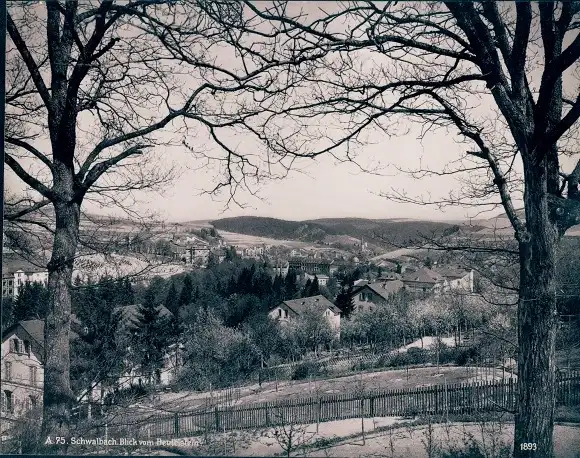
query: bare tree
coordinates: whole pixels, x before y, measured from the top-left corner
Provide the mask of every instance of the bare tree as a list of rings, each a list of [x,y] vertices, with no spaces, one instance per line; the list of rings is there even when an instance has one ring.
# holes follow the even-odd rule
[[[576,148],[580,97],[572,79],[578,76],[580,45],[578,31],[580,8],[577,2],[507,3],[448,2],[442,3],[357,2],[298,11],[284,2],[264,5],[245,2],[246,14],[253,17],[239,27],[243,30],[264,28],[261,44],[271,56],[284,56],[289,47],[279,44],[281,34],[292,44],[291,48],[326,53],[314,62],[288,69],[289,74],[299,74],[303,80],[275,106],[269,105],[268,132],[279,153],[312,158],[328,152],[341,161],[358,162],[355,147],[365,142],[365,133],[373,129],[393,135],[409,132],[400,122],[401,118],[418,122],[422,137],[437,128],[457,133],[467,152],[442,170],[423,169],[423,176],[458,175],[464,179],[458,191],[442,198],[429,199],[394,191],[386,195],[398,201],[444,206],[450,204],[485,209],[503,206],[513,230],[519,262],[518,343],[518,401],[514,440],[515,456],[524,456],[520,444],[533,442],[544,456],[552,456],[555,395],[555,342],[557,319],[554,285],[556,250],[566,230],[580,221],[578,188],[580,164],[567,173],[563,170]],[[524,212],[515,210],[518,200],[523,200]],[[221,19],[228,28],[236,26],[229,20]]]
[[[218,173],[225,171],[226,180],[218,179],[211,192],[230,186],[229,201],[235,201],[234,190],[256,182],[262,175],[258,159],[241,153],[222,139],[221,132],[248,128],[258,147],[264,140],[250,125],[252,117],[262,112],[256,105],[281,88],[267,89],[279,79],[274,68],[291,62],[260,60],[250,48],[239,54],[220,45],[228,35],[197,4],[212,9],[219,7],[192,0],[134,0],[130,2],[57,0],[41,4],[29,1],[11,4],[7,14],[6,151],[4,159],[7,169],[27,187],[28,191],[5,215],[7,221],[24,221],[37,212],[51,207],[52,245],[48,264],[50,297],[45,329],[45,352],[44,432],[66,437],[73,399],[69,377],[70,292],[74,258],[77,253],[82,204],[90,199],[104,206],[123,206],[128,211],[133,191],[156,189],[171,177],[172,166],[163,167],[152,159],[153,151],[180,146],[188,139],[187,146],[195,158],[219,165]],[[226,155],[215,158],[202,143],[207,139]],[[228,20],[242,21],[238,8],[233,8]],[[234,170],[243,174],[243,180],[232,179]],[[294,84],[287,79],[281,86]],[[244,43],[243,33],[236,36]],[[282,176],[288,167],[281,167]]]

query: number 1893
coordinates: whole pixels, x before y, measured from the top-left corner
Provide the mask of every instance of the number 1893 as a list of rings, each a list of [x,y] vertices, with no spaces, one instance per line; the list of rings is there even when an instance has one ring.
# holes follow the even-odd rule
[[[530,451],[536,451],[537,449],[537,444],[535,443],[522,443],[520,444],[520,448],[521,450]]]

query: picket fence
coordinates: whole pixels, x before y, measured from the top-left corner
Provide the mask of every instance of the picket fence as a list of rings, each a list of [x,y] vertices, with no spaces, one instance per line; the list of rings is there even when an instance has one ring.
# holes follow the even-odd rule
[[[511,378],[506,381],[465,384],[441,385],[412,389],[367,391],[359,394],[347,393],[281,401],[229,406],[216,406],[210,410],[151,416],[137,422],[123,422],[122,418],[107,426],[107,437],[169,438],[190,437],[215,432],[271,427],[290,424],[307,424],[364,417],[403,416],[434,414],[465,414],[495,411],[511,411],[515,410],[516,384]],[[558,376],[557,395],[557,405],[571,406],[580,404],[580,370]],[[99,427],[101,435],[104,431]]]

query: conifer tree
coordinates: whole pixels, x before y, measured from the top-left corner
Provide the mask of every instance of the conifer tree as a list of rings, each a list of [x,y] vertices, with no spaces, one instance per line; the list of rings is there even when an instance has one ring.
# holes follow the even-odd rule
[[[46,317],[48,300],[48,290],[44,284],[36,282],[25,282],[19,289],[19,293],[15,301],[13,311],[13,318],[14,322],[33,319],[43,319]]]
[[[284,284],[284,288],[285,300],[294,299],[298,291],[298,287],[296,277],[296,272],[290,270],[287,274],[285,278]]]
[[[138,308],[138,317],[135,326],[135,347],[137,359],[143,374],[147,376],[150,383],[154,381],[154,377],[163,366],[164,353],[169,343],[169,320],[161,315],[161,309],[155,302],[155,294],[152,288],[148,288],[145,293],[144,301]]]
[[[342,313],[342,317],[349,318],[353,311],[355,306],[353,297],[352,293],[354,288],[351,284],[347,286],[342,286],[340,291],[337,297],[335,302],[336,306],[340,309]]]
[[[179,297],[178,306],[180,308],[187,305],[191,304],[193,301],[193,283],[192,279],[190,275],[185,275],[184,281],[182,289]]]
[[[179,312],[180,302],[181,297],[178,294],[175,284],[175,282],[172,282],[168,291],[167,296],[165,302],[165,306],[173,313],[176,318]]]
[[[310,286],[310,288],[308,291],[308,295],[307,297],[319,295],[320,293],[319,282],[317,276],[315,276]]]

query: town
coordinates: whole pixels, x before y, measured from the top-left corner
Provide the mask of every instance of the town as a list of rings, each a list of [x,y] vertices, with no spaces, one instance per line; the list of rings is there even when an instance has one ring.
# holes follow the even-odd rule
[[[0,16],[5,59],[0,59],[0,73],[5,77],[2,122],[3,210],[0,394],[0,454],[20,455],[373,456],[433,458],[498,457],[578,458],[580,447],[580,267],[580,162],[578,155],[580,116],[580,2],[362,2],[277,2],[185,0],[51,0],[43,2],[2,2]]]
[[[330,380],[354,373],[379,375],[402,369],[429,377],[448,374],[427,384],[403,382],[402,387],[438,386],[445,381],[503,383],[518,378],[514,348],[488,336],[497,333],[508,338],[516,333],[514,312],[493,304],[502,291],[477,274],[472,263],[428,249],[408,250],[406,255],[380,254],[381,249],[363,240],[341,249],[315,244],[292,246],[267,244],[250,238],[246,244],[230,245],[213,226],[178,237],[159,234],[145,242],[121,236],[113,249],[117,258],[141,257],[165,268],[164,276],[154,269],[146,273],[96,277],[102,271],[91,256],[79,257],[74,273],[73,314],[71,333],[71,370],[77,420],[98,423],[131,405],[131,416],[153,421],[156,415],[177,408],[164,398],[192,393],[230,393],[227,403],[218,396],[212,406],[224,406],[233,399],[231,393],[258,384],[252,394],[236,398],[239,408],[261,399],[258,394],[273,385],[281,392],[272,399],[282,401],[284,383]],[[25,260],[6,245],[3,266],[4,329],[2,341],[2,416],[6,434],[17,420],[42,413],[43,392],[44,319],[48,272]],[[574,349],[561,358],[560,370],[572,375],[578,359]],[[388,389],[394,387],[388,375],[369,384],[368,389]],[[576,321],[563,323],[563,343],[575,331]],[[204,405],[179,403],[179,412],[192,412]]]

